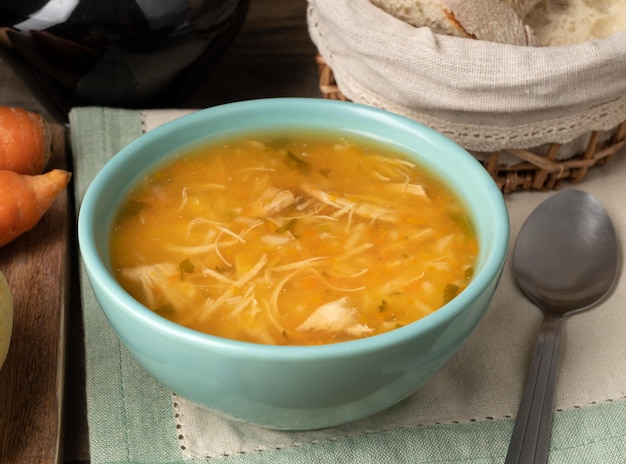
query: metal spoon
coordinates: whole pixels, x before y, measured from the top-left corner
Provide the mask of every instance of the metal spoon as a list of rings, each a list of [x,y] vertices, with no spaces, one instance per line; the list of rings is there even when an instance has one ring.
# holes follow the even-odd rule
[[[575,312],[590,308],[605,298],[613,288],[620,268],[619,247],[614,228],[610,218],[605,210],[593,196],[580,190],[566,190],[549,197],[533,211],[520,230],[512,257],[514,274],[519,286],[528,298],[544,312],[544,316],[514,428],[505,464],[524,463],[547,463],[561,333],[564,318]]]

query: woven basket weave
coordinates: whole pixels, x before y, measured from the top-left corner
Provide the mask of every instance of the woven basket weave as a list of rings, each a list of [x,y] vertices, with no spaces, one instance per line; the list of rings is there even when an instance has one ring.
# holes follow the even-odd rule
[[[556,143],[549,144],[545,152],[539,153],[530,150],[514,149],[505,149],[490,153],[485,161],[481,161],[500,189],[505,193],[527,190],[547,190],[558,189],[562,181],[579,182],[585,177],[591,168],[597,165],[603,165],[622,149],[626,143],[626,121],[624,121],[608,132],[593,131],[589,135],[589,140],[585,148],[579,152],[564,159],[558,159],[562,144]],[[318,54],[316,58],[319,71],[319,87],[323,97],[328,99],[348,101],[346,97],[342,94],[335,81],[332,69],[328,66],[324,59]],[[519,162],[502,164],[499,159],[504,156],[516,158]]]

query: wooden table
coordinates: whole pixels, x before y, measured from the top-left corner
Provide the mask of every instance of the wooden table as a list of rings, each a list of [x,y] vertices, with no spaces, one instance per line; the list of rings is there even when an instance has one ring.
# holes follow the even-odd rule
[[[0,373],[0,464],[17,463],[88,463],[89,458],[85,395],[85,367],[81,313],[77,272],[77,250],[72,188],[71,184],[36,228],[8,246],[0,249],[0,268],[9,279],[15,302],[15,331],[8,361]],[[254,98],[287,96],[320,97],[314,47],[310,40],[306,26],[306,0],[253,0],[244,28],[216,71],[207,78],[206,84],[186,106],[190,108],[200,108],[227,102]],[[56,151],[52,164],[57,167],[71,166],[71,156],[64,123],[32,89],[26,86],[4,56],[0,55],[0,104],[17,106],[42,113],[50,121],[56,124]]]

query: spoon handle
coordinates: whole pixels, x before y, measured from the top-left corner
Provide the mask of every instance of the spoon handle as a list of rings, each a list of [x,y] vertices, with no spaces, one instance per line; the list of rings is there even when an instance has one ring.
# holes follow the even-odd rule
[[[533,356],[520,405],[506,459],[505,464],[531,463],[536,464],[547,462],[548,456],[555,388],[558,368],[560,341],[563,317],[546,314],[543,320],[539,336],[537,340]]]

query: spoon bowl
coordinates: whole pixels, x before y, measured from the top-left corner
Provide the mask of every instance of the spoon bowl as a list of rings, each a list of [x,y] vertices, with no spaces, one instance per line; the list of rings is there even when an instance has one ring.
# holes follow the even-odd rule
[[[614,283],[618,268],[618,242],[610,217],[602,206],[591,194],[578,190],[566,190],[552,196],[533,211],[519,232],[512,258],[514,274],[518,284],[527,297],[544,311],[563,315],[585,309],[598,303],[608,294]]]
[[[593,196],[583,191],[573,189],[563,191],[552,196],[539,205],[530,215],[520,230],[512,256],[514,276],[520,288],[529,299],[544,312],[544,316],[514,428],[505,464],[547,462],[556,377],[563,319],[570,315],[597,305],[609,295],[615,284],[620,268],[618,240],[611,220],[607,212]]]

